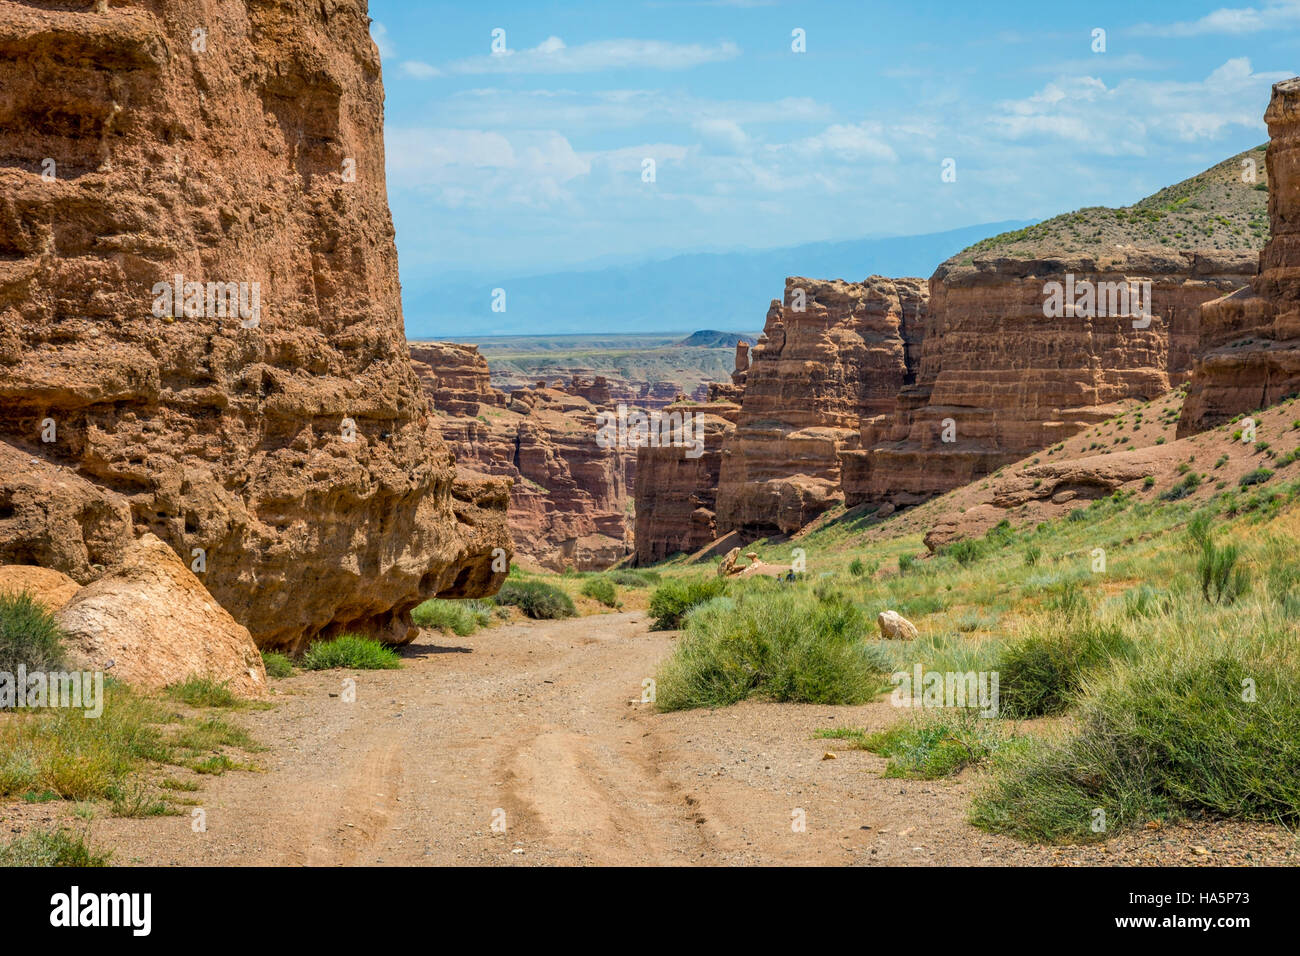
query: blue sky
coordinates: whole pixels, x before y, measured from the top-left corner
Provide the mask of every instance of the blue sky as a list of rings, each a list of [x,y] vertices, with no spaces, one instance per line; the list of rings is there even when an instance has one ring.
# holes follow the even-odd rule
[[[1195,0],[1055,2],[761,2],[757,0],[438,3],[425,0],[371,0],[372,31],[384,60],[388,184],[403,275],[455,273],[508,277],[690,252],[772,248],[814,241],[925,233],[990,221],[1043,218],[1086,205],[1128,203],[1268,138],[1262,119],[1271,84],[1300,70],[1300,0],[1262,0],[1234,8]],[[956,182],[942,182],[940,165],[949,157],[956,162]],[[493,30],[504,30],[505,53],[492,54]],[[806,53],[791,50],[795,29],[805,31]],[[655,182],[642,181],[645,159],[655,161]],[[1104,30],[1105,52],[1093,52],[1097,29]]]

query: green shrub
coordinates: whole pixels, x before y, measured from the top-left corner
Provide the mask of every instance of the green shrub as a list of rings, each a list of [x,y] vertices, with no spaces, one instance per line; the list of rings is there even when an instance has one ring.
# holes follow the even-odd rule
[[[530,580],[522,582],[506,582],[495,597],[496,604],[517,606],[526,616],[535,619],[559,619],[573,616],[577,613],[572,600],[565,592],[554,586],[541,581]]]
[[[965,710],[955,710],[901,722],[881,732],[863,735],[859,744],[860,748],[888,758],[884,776],[893,778],[934,779],[953,775],[968,766],[979,763],[998,750],[1008,738],[998,721],[982,717]]]
[[[592,598],[607,607],[614,607],[618,604],[616,588],[611,581],[603,577],[595,577],[585,581],[581,589],[582,595]]]
[[[335,639],[313,643],[301,657],[299,664],[304,670],[317,670],[338,668],[355,669],[396,669],[402,666],[400,656],[392,649],[373,639],[354,634],[345,634]]]
[[[953,558],[963,567],[968,565],[982,557],[984,551],[980,541],[973,539],[964,539],[953,543],[945,548],[943,553]]]
[[[268,678],[286,678],[292,676],[293,666],[291,659],[283,653],[272,651],[262,651],[261,655]]]
[[[1151,820],[1205,815],[1295,825],[1300,819],[1300,670],[1294,658],[1214,641],[1208,647],[1202,634],[1191,640],[1104,676],[1082,701],[1075,732],[1062,740],[1032,739],[995,757],[993,782],[972,803],[971,822],[991,831],[1047,842],[1075,842],[1105,838],[1107,834]],[[1097,809],[1105,813],[1105,831],[1094,831]],[[1257,689],[1251,700],[1245,700],[1247,682]]]
[[[230,681],[219,681],[191,674],[185,681],[170,685],[165,690],[169,697],[195,707],[235,707],[240,703],[239,699],[229,688]]]
[[[1126,591],[1123,596],[1123,613],[1128,618],[1144,618],[1152,616],[1158,613],[1166,613],[1170,608],[1171,599],[1168,594],[1143,583],[1136,588]]]
[[[649,609],[652,620],[652,630],[671,630],[680,628],[687,613],[694,607],[726,593],[727,583],[724,579],[713,577],[696,579],[677,579],[665,581],[651,595]]]
[[[1240,550],[1235,544],[1217,545],[1210,539],[1204,541],[1197,565],[1197,572],[1203,597],[1207,601],[1218,604],[1230,604],[1249,589],[1249,577],[1245,567],[1239,564]]]
[[[648,570],[634,570],[620,569],[608,572],[607,576],[611,582],[618,586],[630,588],[642,588],[658,582],[662,576],[657,572]]]
[[[99,853],[90,849],[82,836],[64,829],[52,830],[37,830],[17,838],[0,846],[0,867],[103,867],[108,865],[112,852]]]
[[[436,598],[425,601],[411,611],[412,620],[417,626],[437,629],[445,633],[450,632],[460,636],[467,636],[490,624],[492,619],[491,606],[485,602],[476,600],[449,600]]]
[[[804,594],[776,591],[714,598],[697,606],[687,618],[684,635],[656,678],[658,706],[663,710],[725,706],[753,696],[777,701],[846,704],[866,702],[884,687],[880,656],[861,641],[868,623],[860,607],[843,598],[817,603]]]
[[[1025,718],[1059,714],[1071,703],[1086,674],[1115,658],[1131,656],[1135,647],[1118,625],[1099,623],[1088,612],[1050,614],[1031,626],[1028,635],[1004,647],[995,668],[999,675],[1001,713],[1010,717]]]
[[[865,572],[865,566],[860,557],[855,557],[850,563],[848,567],[849,572],[853,577],[858,578],[862,577]]]
[[[64,666],[63,635],[51,612],[25,591],[13,594],[7,592],[0,594],[0,672],[16,674],[21,664],[28,672],[48,672],[62,670]]]
[[[1159,495],[1160,500],[1169,501],[1177,501],[1190,495],[1201,483],[1200,475],[1195,472],[1190,472],[1184,476],[1182,480],[1164,492]]]
[[[916,562],[915,557],[907,554],[901,554],[898,559],[898,571],[900,575],[904,575],[913,570]]]
[[[1024,553],[1024,564],[1028,567],[1033,567],[1037,565],[1041,557],[1042,552],[1039,546],[1031,544],[1026,547]]]
[[[1270,469],[1261,467],[1241,476],[1239,483],[1239,487],[1247,487],[1266,482],[1273,476],[1274,472]]]

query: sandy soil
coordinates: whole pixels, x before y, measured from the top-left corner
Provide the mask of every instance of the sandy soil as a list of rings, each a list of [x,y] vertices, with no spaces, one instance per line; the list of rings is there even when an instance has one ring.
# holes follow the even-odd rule
[[[1119,837],[1103,847],[1032,848],[971,828],[963,818],[977,774],[935,782],[883,779],[884,760],[862,751],[836,750],[835,760],[823,757],[836,742],[814,739],[816,729],[841,726],[884,727],[900,718],[887,701],[856,707],[748,703],[718,711],[659,714],[639,701],[642,681],[670,649],[676,635],[649,632],[643,611],[497,627],[463,639],[428,633],[407,649],[403,671],[311,673],[276,682],[278,706],[234,714],[268,750],[255,758],[265,770],[204,778],[197,797],[207,816],[207,833],[193,833],[190,816],[137,819],[100,818],[91,825],[92,842],[112,849],[118,865],[651,864],[1183,864],[1284,863],[1298,859],[1294,837],[1277,828],[1220,824],[1170,827]],[[17,831],[67,817],[66,804],[5,806],[3,829]],[[356,702],[340,697],[346,677],[356,678]],[[791,823],[801,809],[807,828],[797,833]],[[505,833],[492,826],[504,811]]]

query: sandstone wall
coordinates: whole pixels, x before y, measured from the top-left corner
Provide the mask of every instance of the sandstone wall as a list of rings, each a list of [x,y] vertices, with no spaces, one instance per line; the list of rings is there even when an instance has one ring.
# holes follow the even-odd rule
[[[661,561],[676,553],[697,551],[719,536],[716,519],[716,509],[723,445],[732,433],[740,409],[737,404],[718,401],[709,403],[677,403],[668,412],[690,413],[698,423],[703,442],[703,454],[691,458],[684,447],[641,447],[636,450],[637,476],[635,487],[635,563],[643,565]]]
[[[1269,205],[1272,237],[1258,258],[1258,274],[1248,287],[1202,307],[1200,333],[1201,356],[1196,362],[1178,430],[1179,437],[1219,425],[1238,414],[1258,410],[1300,391],[1300,77],[1276,84],[1265,117],[1271,136],[1266,158],[1270,186]]]
[[[416,371],[438,414],[441,431],[455,452],[458,474],[510,478],[508,523],[517,552],[550,569],[601,570],[626,556],[632,548],[631,489],[635,473],[636,451],[600,447],[596,441],[598,405],[586,398],[607,398],[611,388],[604,379],[573,383],[576,393],[545,387],[520,389],[508,394],[491,387],[488,363],[475,346],[446,343],[421,343],[410,348]]]
[[[914,381],[928,295],[924,280],[872,277],[861,283],[788,277],[783,302],[773,301],[761,339],[751,353],[737,427],[723,445],[717,506],[717,527],[721,534],[735,529],[753,537],[795,531],[841,498],[839,452],[857,446],[861,420],[893,413],[899,391]]]
[[[1105,260],[1079,256],[1036,260],[982,259],[965,266],[943,265],[930,280],[930,295],[917,382],[901,393],[895,414],[862,421],[861,447],[842,453],[846,504],[879,503],[914,504],[967,483],[1117,413],[1119,400],[1158,396],[1186,378],[1191,359],[1191,341],[1199,305],[1243,284],[1251,268],[1248,254],[1171,253],[1120,250]],[[1044,317],[1045,284],[1066,281],[1068,275],[1092,282],[1151,281],[1151,321],[1146,328],[1134,328],[1134,315]]]
[[[190,564],[195,548],[206,553],[205,587],[264,646],[298,647],[317,634],[358,628],[398,641],[410,636],[408,609],[429,595],[464,596],[492,593],[501,578],[491,570],[491,548],[510,545],[503,523],[504,485],[459,483],[411,366],[403,331],[395,246],[385,190],[380,63],[362,0],[152,0],[134,5],[0,3],[0,464],[0,561],[56,567],[84,583],[118,560],[132,536],[151,530]],[[185,282],[258,283],[260,306],[255,327],[201,299],[189,313],[155,317],[158,287],[180,274]]]

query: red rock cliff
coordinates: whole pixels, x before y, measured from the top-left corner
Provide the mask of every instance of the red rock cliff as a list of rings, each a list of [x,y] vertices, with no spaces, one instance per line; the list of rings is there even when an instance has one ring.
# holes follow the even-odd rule
[[[1215,426],[1239,414],[1263,408],[1300,391],[1300,77],[1276,84],[1265,117],[1271,137],[1266,157],[1270,187],[1269,202],[1271,237],[1258,259],[1258,274],[1248,287],[1204,306],[1201,311],[1200,352],[1177,431],[1180,437]]]
[[[1190,362],[1192,330],[1199,305],[1244,282],[1251,265],[1248,253],[1171,253],[1119,250],[1107,259],[1079,256],[1039,259],[977,259],[970,265],[945,264],[932,278],[918,383],[901,394],[896,414],[862,422],[862,447],[843,453],[845,504],[877,503],[914,504],[967,483],[1117,413],[1119,400],[1160,395],[1185,378]],[[1043,314],[1048,282],[1066,283],[1068,276],[1094,283],[1150,280],[1150,323],[1122,309],[1090,317],[1067,307],[1065,316],[1050,319]]]
[[[635,555],[637,564],[649,564],[661,561],[678,552],[694,552],[717,538],[716,507],[723,445],[733,431],[739,408],[735,403],[715,401],[710,403],[680,402],[669,407],[666,412],[693,416],[692,437],[700,440],[699,454],[683,446],[642,446],[636,450],[637,464],[635,491]]]
[[[408,610],[425,597],[491,594],[501,576],[491,570],[493,547],[510,547],[503,523],[504,485],[454,481],[452,462],[415,378],[404,338],[395,247],[385,190],[380,63],[363,0],[152,0],[134,5],[0,3],[0,561],[45,565],[85,582],[118,560],[133,535],[152,530],[189,564],[201,550],[205,587],[265,646],[299,647],[317,634],[360,628],[400,641],[411,635]]]
[[[773,301],[761,340],[751,351],[737,427],[723,445],[717,506],[717,528],[721,534],[735,529],[755,537],[796,530],[841,499],[839,452],[857,446],[861,420],[893,413],[899,392],[914,380],[928,293],[923,280],[872,277],[861,283],[787,278],[784,302]]]
[[[631,487],[636,456],[633,450],[600,447],[596,442],[598,406],[587,398],[556,388],[523,388],[507,394],[490,386],[488,363],[475,346],[446,343],[420,343],[411,347],[416,371],[439,414],[440,429],[455,451],[458,473],[512,479],[508,524],[517,551],[543,566],[553,569],[601,570],[626,556],[631,548]],[[575,382],[574,388],[595,399],[610,391],[603,378],[589,383]]]

